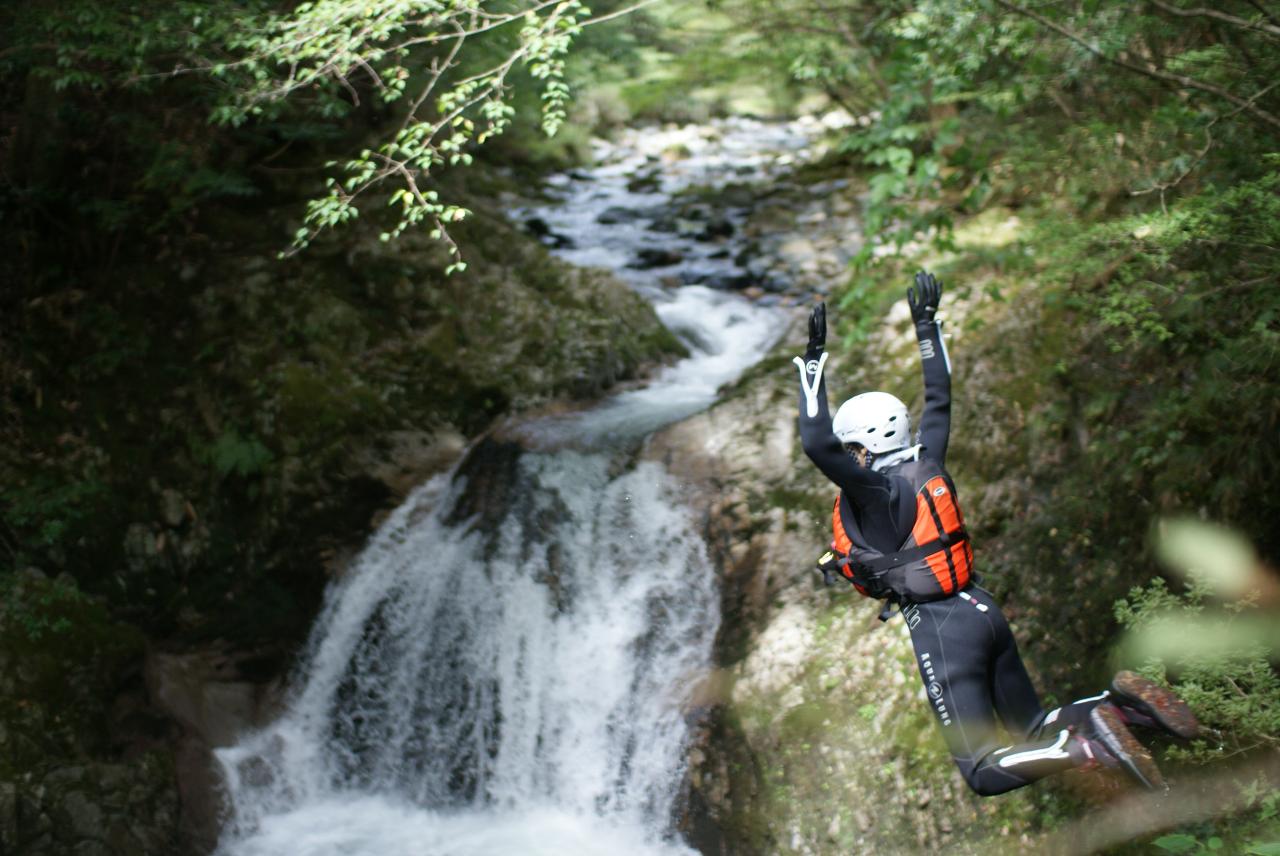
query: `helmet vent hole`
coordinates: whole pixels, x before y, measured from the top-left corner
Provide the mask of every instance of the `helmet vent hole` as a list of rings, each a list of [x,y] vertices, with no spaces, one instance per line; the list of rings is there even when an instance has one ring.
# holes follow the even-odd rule
[[[871,434],[875,433],[876,429],[874,428],[870,428],[866,433]]]
[[[896,415],[892,415],[894,416],[890,416],[888,422],[892,422],[896,421]]]
[[[884,436],[888,437],[892,437],[893,436],[895,432],[893,431],[888,431]]]

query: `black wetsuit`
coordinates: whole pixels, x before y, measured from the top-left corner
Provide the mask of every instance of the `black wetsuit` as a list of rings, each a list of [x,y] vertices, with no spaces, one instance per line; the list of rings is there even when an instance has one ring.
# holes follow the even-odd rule
[[[921,677],[950,751],[967,783],[981,795],[999,794],[1087,761],[1067,730],[1080,726],[1103,696],[1080,700],[1045,714],[1021,660],[1007,621],[989,593],[973,583],[959,593],[930,603],[902,603],[901,612],[909,627]],[[891,466],[880,472],[859,466],[833,432],[823,377],[818,389],[816,416],[810,417],[801,391],[799,426],[804,452],[848,498],[858,525],[872,547],[886,554],[900,550],[915,523],[916,503],[913,486]],[[950,427],[950,371],[938,324],[918,324],[925,388],[925,405],[917,437],[921,454],[944,466]],[[1015,743],[1003,746],[997,723],[1002,723]]]

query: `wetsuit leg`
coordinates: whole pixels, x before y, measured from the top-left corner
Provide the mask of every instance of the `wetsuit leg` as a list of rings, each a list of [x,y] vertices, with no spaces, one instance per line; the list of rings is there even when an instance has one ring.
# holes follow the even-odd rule
[[[993,646],[992,698],[1001,722],[1015,739],[1038,739],[1047,733],[1054,734],[1064,728],[1078,728],[1086,723],[1093,708],[1108,696],[1107,692],[1078,700],[1045,713],[1028,675],[1005,617],[990,593],[976,585],[971,585],[964,592],[975,607],[988,612],[995,630]]]
[[[1024,667],[1016,657],[1016,648],[1006,620],[996,605],[981,593],[978,599],[958,596],[923,604],[909,604],[901,611],[910,629],[918,665],[927,696],[957,766],[970,787],[983,796],[1003,793],[1081,763],[1067,745],[1071,734],[1064,728],[1042,730],[1043,713]],[[1022,742],[1002,746],[998,716],[1003,719]]]

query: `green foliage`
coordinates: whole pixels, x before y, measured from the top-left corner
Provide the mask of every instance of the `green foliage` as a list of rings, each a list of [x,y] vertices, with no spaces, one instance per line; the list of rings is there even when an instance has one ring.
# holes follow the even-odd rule
[[[354,138],[326,153],[332,178],[309,201],[293,239],[293,250],[305,248],[319,233],[350,222],[373,207],[387,241],[418,228],[457,252],[448,230],[469,212],[440,195],[438,179],[444,168],[471,165],[476,150],[518,120],[517,107],[536,111],[545,134],[554,135],[566,121],[571,91],[566,55],[585,27],[627,12],[609,1],[595,19],[581,1],[513,3],[370,0],[359,3],[319,0],[287,8],[262,0],[210,4],[179,2],[142,13],[134,4],[73,1],[46,15],[40,10],[13,12],[6,34],[13,47],[0,51],[0,73],[17,86],[48,80],[52,107],[75,102],[87,126],[130,122],[134,127],[118,130],[107,193],[95,188],[77,198],[72,189],[31,183],[37,194],[53,193],[117,231],[140,215],[138,197],[121,199],[120,186],[129,182],[169,210],[152,228],[172,225],[168,217],[188,214],[207,198],[260,194],[262,174],[249,178],[242,158],[231,169],[209,161],[185,132],[175,137],[172,114],[156,117],[163,128],[145,127],[146,110],[100,111],[103,104],[159,95],[185,96],[182,118],[214,123],[213,140],[261,140],[273,149],[282,137],[319,136],[317,128]],[[445,266],[451,274],[466,269],[456,257]],[[527,87],[538,93],[532,102],[517,97]],[[47,143],[75,145],[56,132]],[[262,153],[274,159],[281,149]]]
[[[217,438],[207,452],[205,458],[220,476],[234,474],[245,477],[261,473],[272,460],[272,453],[255,437],[243,437],[232,429],[224,433]]]
[[[384,104],[405,100],[398,127],[375,146],[361,149],[355,157],[328,165],[339,168],[340,176],[328,179],[326,195],[309,202],[302,226],[295,232],[294,248],[304,248],[320,232],[349,222],[359,214],[358,198],[388,185],[396,222],[381,235],[388,242],[410,228],[423,227],[457,253],[447,227],[467,216],[465,209],[445,201],[425,183],[441,167],[471,164],[470,149],[507,130],[515,113],[507,95],[513,70],[522,63],[542,89],[542,129],[552,136],[564,121],[570,91],[565,79],[565,54],[591,12],[579,1],[522,4],[498,12],[477,0],[414,2],[319,0],[243,22],[227,44],[237,60],[212,66],[210,72],[230,83],[232,95],[212,112],[215,122],[237,125],[255,117],[276,114],[285,102],[298,99],[322,116],[340,119],[360,103],[359,90],[371,90]],[[472,61],[483,49],[467,43],[518,24],[517,39],[491,63]],[[447,273],[466,270],[462,262],[450,262]]]
[[[1164,852],[1178,854],[1201,853],[1212,853],[1220,851],[1224,845],[1222,839],[1213,835],[1203,842],[1193,836],[1177,833],[1163,836],[1152,842],[1155,847]]]
[[[0,624],[22,635],[27,642],[39,643],[48,635],[67,636],[74,626],[71,616],[90,604],[88,598],[71,582],[65,579],[49,581],[40,578],[21,584],[16,574],[5,574],[0,577],[0,602],[2,609]]]
[[[119,684],[122,665],[142,655],[143,641],[137,630],[112,620],[103,604],[87,596],[65,575],[53,580],[30,568],[18,573],[0,572],[0,660],[5,678],[0,684],[0,732],[6,751],[0,758],[0,776],[13,777],[60,758],[83,758],[86,752],[100,751],[107,738],[111,703]]]
[[[106,485],[93,478],[82,480],[62,478],[46,470],[25,480],[0,482],[0,505],[2,526],[16,541],[10,557],[14,567],[33,560],[33,554],[62,549],[69,537],[91,518],[94,508],[106,494]]]
[[[1209,587],[1197,579],[1185,592],[1174,594],[1160,578],[1143,587],[1135,587],[1114,607],[1118,623],[1134,632],[1149,630],[1157,622],[1173,628],[1181,643],[1177,662],[1149,661],[1142,670],[1154,679],[1166,680],[1166,673],[1174,668],[1173,686],[1194,711],[1208,733],[1185,748],[1170,747],[1169,755],[1202,764],[1261,749],[1275,748],[1280,730],[1280,678],[1271,665],[1272,650],[1268,639],[1249,634],[1237,639],[1230,628],[1258,606],[1253,597],[1218,607],[1211,601]],[[1214,632],[1228,634],[1236,641],[1230,646],[1215,644],[1205,636]]]
[[[1044,193],[1083,209],[1164,202],[1208,178],[1226,161],[1236,168],[1268,151],[1279,127],[1280,92],[1270,85],[1280,72],[1271,31],[1259,27],[1259,10],[1243,0],[1228,2],[1217,18],[1177,2],[1171,9],[1112,0],[1082,5],[1023,4],[1006,0],[931,0],[911,3],[846,0],[814,6],[801,0],[729,0],[721,6],[757,35],[750,47],[788,70],[798,84],[819,89],[858,120],[838,146],[869,171],[865,227],[867,250],[855,260],[861,269],[876,260],[870,250],[879,244],[900,251],[919,238],[947,251],[954,219],[998,200],[1020,204]],[[1120,325],[1145,317],[1141,301],[1116,300],[1111,310]]]

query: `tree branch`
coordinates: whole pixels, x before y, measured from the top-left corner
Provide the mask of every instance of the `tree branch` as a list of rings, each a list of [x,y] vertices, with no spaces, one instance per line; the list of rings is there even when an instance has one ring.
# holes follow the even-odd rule
[[[1238,107],[1244,112],[1280,130],[1280,117],[1259,107],[1251,101],[1240,97],[1219,86],[1151,66],[1139,64],[1118,56],[1110,56],[1082,36],[1034,11],[1005,0],[995,0],[999,5],[1011,11],[1029,18],[1070,40],[1101,59],[1156,80],[1215,95]]]
[[[1071,823],[1041,837],[1027,847],[1031,850],[1057,856],[1097,852],[1174,828],[1234,814],[1247,806],[1241,786],[1261,779],[1270,789],[1280,784],[1280,758],[1274,750],[1263,750],[1247,762],[1235,765],[1219,764],[1202,773],[1187,775],[1175,784],[1172,798],[1152,793],[1134,793],[1115,799]]]
[[[1280,36],[1280,27],[1258,21],[1252,21],[1212,9],[1200,7],[1186,9],[1174,6],[1161,0],[1148,0],[1151,4],[1168,13],[1180,17],[1207,17],[1226,22],[1243,29],[1260,31],[1275,36]]]
[[[1257,0],[1249,0],[1250,5],[1259,10],[1264,16],[1268,20],[1275,25],[1280,26],[1280,19]]]

